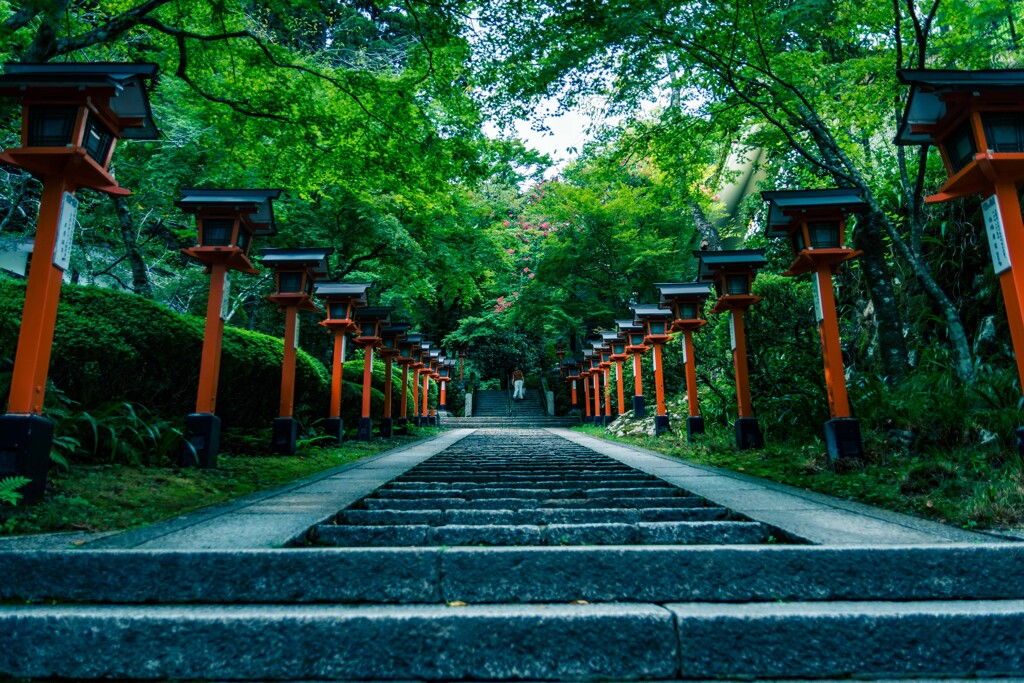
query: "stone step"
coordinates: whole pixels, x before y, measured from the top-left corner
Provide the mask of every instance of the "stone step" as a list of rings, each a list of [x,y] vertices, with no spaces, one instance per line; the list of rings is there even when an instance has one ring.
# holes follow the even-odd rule
[[[643,521],[709,521],[724,519],[729,512],[724,508],[716,507],[697,508],[657,508],[645,509],[613,508],[569,509],[565,508],[516,510],[474,509],[450,509],[428,508],[412,510],[390,509],[360,510],[347,510],[338,514],[338,524],[365,525],[425,525],[438,526],[447,524],[466,525],[470,524],[481,525],[497,524],[506,525],[535,525],[577,523],[613,523],[633,524]]]
[[[560,499],[585,498],[649,498],[672,497],[679,495],[680,490],[670,485],[621,488],[597,488],[567,487],[563,484],[555,487],[511,488],[492,487],[467,488],[442,490],[424,489],[398,489],[380,488],[372,495],[376,499],[413,499],[450,498],[459,497],[469,499],[494,498],[532,498],[539,499],[556,498]]]
[[[629,680],[866,678],[946,676],[1009,676],[1024,673],[1024,654],[1019,635],[1024,627],[1024,600],[974,602],[840,602],[743,605],[689,603],[649,604],[406,606],[270,605],[126,606],[122,605],[12,606],[0,613],[5,648],[0,648],[0,675],[22,678],[228,679],[291,680],[536,680],[559,681],[625,679]]]
[[[633,524],[600,523],[531,525],[497,524],[482,526],[472,524],[435,526],[424,524],[377,526],[335,525],[328,524],[318,525],[311,533],[310,540],[317,545],[356,547],[397,547],[427,545],[455,546],[460,545],[526,546],[656,544],[660,545],[707,544],[751,544],[764,542],[769,534],[768,529],[759,523],[731,521],[683,522],[640,522]]]
[[[2,613],[11,605],[29,602],[122,603],[435,603],[461,601],[470,603],[641,602],[680,602],[725,603],[843,601],[1024,600],[1024,544],[848,547],[769,545],[750,546],[643,546],[494,548],[302,548],[255,550],[86,550],[0,552]]]
[[[444,497],[427,499],[375,498],[365,498],[359,504],[369,510],[389,509],[403,510],[429,509],[505,509],[514,510],[539,508],[573,508],[577,509],[616,508],[642,509],[649,508],[698,508],[708,505],[704,499],[693,496],[679,496],[675,497],[641,498],[543,499],[531,498],[487,498],[468,500],[464,498]]]

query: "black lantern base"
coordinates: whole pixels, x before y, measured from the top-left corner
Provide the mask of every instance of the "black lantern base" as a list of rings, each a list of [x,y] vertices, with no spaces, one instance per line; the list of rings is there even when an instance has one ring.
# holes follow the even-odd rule
[[[1017,449],[1018,454],[1024,456],[1024,426],[1020,426],[1015,430]]]
[[[828,460],[830,465],[840,458],[849,457],[856,457],[860,458],[864,455],[859,424],[855,418],[837,418],[827,421],[824,425],[824,429]]]
[[[756,418],[744,418],[740,417],[734,423],[736,439],[736,445],[739,450],[745,450],[755,448],[763,448],[764,444],[764,438]]]
[[[325,421],[324,426],[325,434],[335,440],[337,445],[342,445],[344,438],[344,424],[342,418],[329,418]]]
[[[360,418],[358,432],[356,438],[361,441],[368,442],[372,440],[373,436],[373,425],[372,418]]]
[[[395,433],[400,435],[404,435],[408,434],[408,419],[404,417],[396,418],[395,425]]]
[[[696,435],[703,435],[705,432],[704,420],[702,416],[689,416],[686,421],[687,438],[688,442],[693,443]]]
[[[670,431],[669,417],[666,415],[657,415],[654,422],[655,432],[655,436],[660,436],[665,433]]]
[[[641,395],[633,395],[633,405],[634,419],[645,418],[645,406],[644,397]]]
[[[221,426],[221,419],[214,414],[200,413],[196,413],[186,416],[186,425],[185,436],[180,456],[180,464],[185,467],[197,467],[203,469],[215,468],[217,464]]]
[[[38,415],[8,415],[0,416],[0,480],[9,476],[18,476],[30,479],[30,483],[18,490],[24,503],[34,503],[41,500],[45,492],[54,425],[50,420]]]
[[[296,446],[298,431],[298,421],[293,418],[275,418],[273,422],[272,437],[272,448],[275,453],[283,455],[293,455],[296,451]]]
[[[610,415],[605,415],[605,427],[609,426],[616,420],[618,416],[618,412],[614,412]]]
[[[380,426],[379,435],[383,438],[391,439],[394,434],[394,422],[392,418],[388,417],[389,418],[382,418]]]

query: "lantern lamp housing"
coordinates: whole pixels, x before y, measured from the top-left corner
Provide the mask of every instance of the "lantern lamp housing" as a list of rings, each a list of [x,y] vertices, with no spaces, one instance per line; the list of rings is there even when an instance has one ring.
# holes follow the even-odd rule
[[[295,248],[291,249],[263,248],[260,253],[264,265],[274,270],[276,292],[270,296],[270,300],[281,305],[297,305],[310,310],[317,310],[312,300],[316,280],[324,278],[328,275],[327,256],[333,252],[333,248]]]
[[[767,265],[763,248],[725,251],[697,251],[693,254],[699,259],[698,274],[698,281],[713,283],[720,299],[728,297],[741,297],[748,298],[752,296],[752,282],[757,270]]]
[[[356,342],[365,346],[377,346],[382,344],[382,328],[390,323],[390,317],[393,307],[363,307],[356,310],[355,321],[360,329]]]

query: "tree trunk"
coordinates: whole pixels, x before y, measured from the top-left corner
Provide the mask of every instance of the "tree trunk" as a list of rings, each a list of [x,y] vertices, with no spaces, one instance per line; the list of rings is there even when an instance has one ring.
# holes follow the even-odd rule
[[[908,354],[898,309],[876,215],[869,213],[858,220],[854,238],[854,247],[864,252],[859,260],[864,275],[868,293],[874,307],[876,327],[883,371],[888,378],[897,379],[903,376],[908,365]]]
[[[127,258],[132,272],[132,286],[135,294],[149,299],[153,298],[152,286],[148,276],[148,271],[141,250],[138,245],[135,226],[128,203],[124,197],[114,196],[113,200],[118,214],[121,235],[125,245]]]
[[[722,246],[720,236],[716,228],[707,218],[703,210],[697,202],[691,199],[689,202],[691,215],[702,240],[700,246],[700,250],[722,251]]]

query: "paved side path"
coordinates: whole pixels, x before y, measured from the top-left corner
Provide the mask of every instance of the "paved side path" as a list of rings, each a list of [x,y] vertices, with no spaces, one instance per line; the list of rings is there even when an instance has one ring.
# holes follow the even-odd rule
[[[690,463],[643,449],[597,438],[565,429],[548,429],[549,432],[618,460],[625,464],[668,481],[697,495],[814,544],[831,545],[898,545],[960,542],[985,543],[1008,540],[945,525],[713,467]]]
[[[307,529],[335,515],[339,511],[382,485],[469,435],[473,430],[452,430],[426,441],[390,451],[330,470],[271,490],[258,493],[139,529],[113,535],[85,544],[86,548],[149,549],[231,549],[280,547],[305,533]]]

